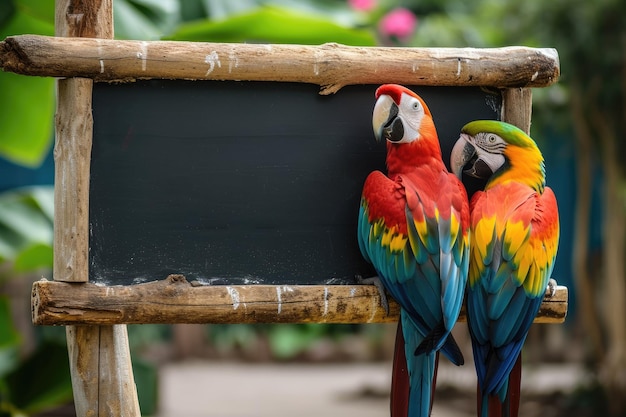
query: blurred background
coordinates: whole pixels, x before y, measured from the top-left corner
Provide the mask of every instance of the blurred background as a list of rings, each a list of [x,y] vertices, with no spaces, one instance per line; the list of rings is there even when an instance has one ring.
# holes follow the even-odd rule
[[[561,219],[561,241],[553,278],[570,289],[569,315],[563,325],[534,326],[525,348],[525,390],[522,397],[523,416],[626,416],[626,374],[625,199],[626,59],[626,2],[619,0],[475,0],[401,0],[114,0],[115,37],[125,39],[318,44],[332,42],[361,46],[492,47],[515,45],[557,48],[561,64],[561,78],[555,86],[533,90],[532,136],[539,144],[546,160],[548,183],[557,193]],[[275,414],[311,411],[311,415],[328,411],[320,404],[335,402],[330,414],[386,415],[394,325],[145,325],[128,327],[142,413],[164,417],[176,415],[264,415],[256,400],[274,404],[264,409]],[[33,281],[52,274],[54,80],[0,72],[0,415],[74,415],[63,327],[33,327],[30,321],[30,289]],[[33,0],[0,0],[0,38],[21,33],[54,35],[54,2]],[[442,366],[435,410],[440,417],[473,415],[474,382],[472,364],[459,371]],[[455,329],[466,350],[466,358],[472,358],[464,324]],[[258,397],[243,395],[248,386]],[[194,400],[203,404],[194,409]]]

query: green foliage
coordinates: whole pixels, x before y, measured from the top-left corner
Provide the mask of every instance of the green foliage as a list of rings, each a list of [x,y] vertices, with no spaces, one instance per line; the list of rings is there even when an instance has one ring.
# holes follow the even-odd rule
[[[0,415],[22,415],[41,411],[71,400],[72,396],[65,344],[47,339],[40,343],[35,353],[24,360],[19,357],[21,339],[12,322],[9,299],[5,296],[0,296]],[[12,261],[12,268],[4,270],[10,278],[21,272],[33,271],[42,268],[51,269],[52,262],[53,191],[51,187],[34,187],[7,192],[0,194],[0,261]]]
[[[157,412],[158,398],[158,370],[156,366],[151,363],[144,360],[139,357],[132,357],[132,364],[133,374],[137,390],[138,401],[140,406],[141,415],[153,415]]]
[[[245,324],[229,325],[215,324],[208,327],[210,340],[218,352],[224,352],[231,351],[237,348],[249,346],[253,345],[259,334],[259,330],[264,327],[261,326]]]
[[[183,22],[206,19],[214,21],[222,21],[241,14],[245,14],[261,7],[271,7],[283,9],[306,15],[312,15],[348,27],[354,27],[363,21],[362,16],[351,9],[346,1],[328,0],[231,0],[227,1],[219,0],[183,0],[181,4],[181,18]]]
[[[5,296],[0,296],[0,415],[24,415],[42,411],[70,401],[72,397],[72,391],[68,365],[68,356],[65,344],[47,340],[40,344],[35,352],[24,360],[20,361],[19,352],[21,337],[13,325],[10,312],[10,300]]]
[[[178,0],[114,0],[114,14],[115,36],[119,39],[134,39],[157,40],[167,33],[174,29],[179,22],[180,16],[180,5]]]
[[[33,32],[33,33],[53,35],[53,28],[55,13],[55,7],[54,2],[37,0],[9,0],[4,3],[13,3],[15,9],[20,13],[37,21],[37,32]]]
[[[15,328],[11,319],[9,298],[1,294],[0,299],[0,378],[8,372],[15,368],[17,362],[17,347],[21,341],[21,338],[18,332]],[[0,398],[2,397],[3,385],[0,381]]]
[[[52,138],[52,127],[54,107],[54,80],[47,78],[26,77],[0,71],[0,125],[0,156],[22,165],[34,167],[39,165],[49,150]],[[53,35],[53,21],[54,11],[52,2],[39,2],[32,0],[6,1],[0,10],[0,40],[10,35],[27,33]]]
[[[268,334],[268,338],[271,350],[274,356],[278,359],[290,359],[304,351],[315,341],[319,339],[328,333],[329,327],[321,324],[303,324],[299,325],[293,324],[284,324],[270,327]]]
[[[13,272],[26,272],[44,268],[50,269],[52,265],[52,244],[53,206],[54,202],[53,191],[52,187],[31,187],[0,194],[0,262],[9,260],[13,261]]]
[[[45,341],[39,345],[35,353],[30,356],[12,371],[5,375],[4,379],[6,390],[6,398],[2,408],[9,409],[16,415],[18,410],[23,414],[31,414],[55,407],[59,404],[68,403],[72,398],[72,390],[66,344]]]
[[[375,45],[375,40],[370,31],[345,27],[332,22],[325,18],[305,14],[275,7],[260,7],[246,13],[235,15],[225,20],[216,21],[205,20],[183,24],[171,35],[165,39],[195,41],[232,42],[252,42],[310,44],[319,44],[331,41],[349,45]]]

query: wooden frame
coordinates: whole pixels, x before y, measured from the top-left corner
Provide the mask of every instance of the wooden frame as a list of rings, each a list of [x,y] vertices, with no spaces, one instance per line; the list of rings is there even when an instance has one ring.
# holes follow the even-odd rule
[[[104,286],[86,283],[79,285],[46,281],[38,281],[33,288],[33,322],[40,325],[53,325],[92,324],[96,325],[158,323],[219,323],[223,324],[244,323],[381,323],[398,321],[400,307],[391,299],[389,315],[382,309],[377,289],[370,285],[299,285],[197,286],[186,281],[182,275],[172,275],[164,280],[128,286]],[[567,289],[560,286],[555,295],[546,297],[534,323],[561,323],[567,314]],[[464,308],[458,321],[465,322]]]
[[[335,93],[343,86],[353,84],[381,84],[392,80],[399,84],[434,86],[481,86],[501,88],[521,88],[544,87],[556,81],[559,75],[558,58],[555,49],[543,48],[511,47],[484,49],[462,48],[408,48],[354,47],[335,44],[317,46],[208,43],[201,42],[189,43],[169,41],[120,41],[100,39],[64,39],[32,35],[8,37],[0,48],[3,69],[26,75],[88,78],[97,81],[128,81],[153,78],[169,79],[275,81],[313,83],[321,86],[321,94]]]
[[[59,81],[59,107],[57,115],[57,143],[55,151],[57,178],[68,179],[58,184],[56,192],[58,216],[55,225],[55,261],[54,282],[36,282],[33,292],[33,321],[38,324],[96,323],[107,324],[166,322],[151,312],[149,305],[169,302],[161,298],[165,294],[173,300],[173,293],[153,291],[149,288],[175,288],[165,282],[150,284],[142,288],[142,304],[132,306],[132,312],[122,311],[95,316],[94,305],[102,306],[103,299],[89,307],[85,297],[96,296],[97,291],[90,287],[55,286],[59,282],[87,282],[87,252],[89,172],[92,127],[90,90],[92,81],[127,82],[144,78],[265,81],[314,83],[320,85],[320,94],[333,94],[345,85],[393,82],[431,86],[480,86],[502,89],[502,119],[529,132],[532,100],[532,87],[548,86],[559,78],[558,57],[555,50],[514,47],[486,49],[458,48],[383,48],[351,47],[334,44],[315,46],[126,41],[89,38],[66,39],[32,35],[8,37],[0,46],[0,62],[4,69],[27,75],[69,77]],[[396,313],[387,317],[381,307],[371,312],[371,301],[376,295],[361,288],[352,287],[346,302],[350,313],[327,318],[322,313],[313,317],[295,314],[278,317],[253,316],[260,321],[287,322],[321,321],[341,323],[397,320]],[[312,305],[327,304],[327,300],[345,297],[345,286],[299,286],[298,293]],[[183,306],[186,300],[194,299],[200,305],[213,305],[223,294],[225,288],[211,287],[205,289],[190,287],[182,293],[178,284],[176,305]],[[547,301],[545,310],[553,313],[538,317],[537,322],[561,322],[566,317],[566,288],[558,287],[557,296]],[[251,321],[235,314],[223,319],[222,312],[199,315],[171,314],[168,323]],[[281,287],[262,292],[268,311],[280,311],[281,300],[273,295],[281,293]],[[228,290],[235,294],[249,293],[248,286],[230,286]],[[217,303],[232,313],[228,303]],[[106,289],[110,295],[115,289]]]
[[[380,84],[390,82],[411,85],[453,86],[480,86],[501,89],[503,98],[502,119],[529,132],[532,96],[531,88],[549,86],[560,76],[556,50],[519,47],[487,49],[457,48],[380,48],[350,47],[334,44],[317,46],[125,41],[113,41],[112,0],[56,0],[56,37],[25,35],[9,37],[0,43],[0,65],[4,70],[26,75],[59,77],[56,123],[55,166],[54,281],[41,280],[33,285],[33,320],[35,324],[66,325],[76,409],[79,416],[140,416],[133,379],[125,324],[131,323],[161,323],[324,322],[328,323],[385,322],[398,320],[398,306],[392,302],[389,316],[381,308],[376,290],[370,286],[194,286],[180,276],[170,276],[166,280],[131,286],[105,287],[88,283],[89,179],[93,122],[91,112],[92,86],[94,81],[128,81],[147,78],[214,80],[284,81],[319,84],[321,94],[332,94],[349,84]],[[559,287],[555,296],[546,298],[536,322],[556,323],[564,321],[567,310],[567,288]]]

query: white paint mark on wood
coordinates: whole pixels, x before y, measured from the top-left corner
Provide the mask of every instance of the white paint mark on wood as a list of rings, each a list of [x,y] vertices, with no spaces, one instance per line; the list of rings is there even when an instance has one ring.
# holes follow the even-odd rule
[[[212,51],[210,54],[206,55],[205,59],[205,63],[209,65],[209,68],[206,73],[205,76],[207,76],[214,71],[216,64],[218,68],[221,68],[221,64],[217,51]]]
[[[461,73],[461,60],[460,57],[457,61],[457,69],[456,76],[459,77]]]
[[[235,51],[235,47],[231,47],[231,49],[229,52],[228,58],[229,62],[228,71],[230,73],[232,72],[233,68],[237,68],[239,65],[239,59]]]
[[[276,287],[277,297],[277,313],[280,314],[281,314],[282,308],[281,289],[282,288],[278,286]]]
[[[99,58],[102,56],[102,44],[100,41],[100,39],[98,39],[97,42],[97,53]],[[104,73],[104,61],[103,59],[99,59],[100,66],[100,73]]]
[[[539,74],[539,72],[537,71],[532,75],[531,80],[531,81],[535,81],[537,78]]]
[[[146,71],[147,60],[148,52],[148,43],[147,41],[143,41],[141,42],[140,43],[140,50],[137,54],[137,58],[141,60],[142,62],[142,71]]]
[[[315,50],[314,55],[314,60],[313,71],[316,76],[318,76],[320,71],[319,65],[324,55],[324,52],[319,50]]]
[[[351,287],[350,292],[350,297],[354,297],[356,293],[356,289],[355,287]]]
[[[67,19],[70,26],[73,26],[80,27],[81,23],[83,19],[84,15],[83,13],[71,13],[67,15]]]
[[[240,304],[240,297],[239,293],[236,289],[229,286],[225,287],[231,298],[231,301],[233,305],[233,310],[237,310]]]
[[[371,297],[372,303],[371,310],[371,314],[367,321],[367,323],[369,323],[373,322],[377,311],[378,305],[378,297]]]
[[[412,66],[412,72],[415,73],[419,68],[420,67],[416,64],[418,63],[413,63]]]
[[[325,286],[324,289],[324,309],[322,315],[325,316],[327,315],[328,311],[329,303],[328,298],[329,290],[328,292],[328,287]]]

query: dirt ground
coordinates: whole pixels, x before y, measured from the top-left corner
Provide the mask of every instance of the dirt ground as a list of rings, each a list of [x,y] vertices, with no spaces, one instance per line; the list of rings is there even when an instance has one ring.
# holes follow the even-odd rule
[[[168,364],[160,369],[160,401],[158,417],[242,417],[289,416],[308,417],[331,416],[354,417],[380,417],[389,415],[390,363],[309,364],[291,363],[283,364],[225,363],[195,360]],[[572,366],[552,366],[524,369],[522,403],[520,415],[529,416],[540,415],[544,417],[564,415],[561,411],[563,395],[571,392],[586,381],[587,377],[582,369]],[[437,396],[432,413],[432,417],[467,417],[475,415],[473,394],[475,382],[474,370],[469,367],[456,368],[450,365],[443,366],[439,370]]]

